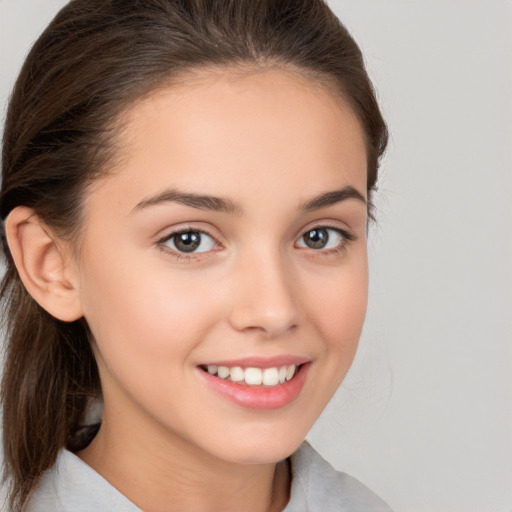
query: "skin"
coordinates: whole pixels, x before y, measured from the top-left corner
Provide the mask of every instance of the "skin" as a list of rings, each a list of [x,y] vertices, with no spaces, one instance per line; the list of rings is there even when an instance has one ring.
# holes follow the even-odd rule
[[[299,207],[318,195],[350,186],[366,198],[366,158],[363,134],[357,119],[346,102],[315,83],[285,70],[273,69],[249,73],[205,73],[202,79],[157,91],[130,108],[123,119],[121,164],[89,190],[85,204],[81,252],[72,281],[83,313],[91,328],[104,396],[104,422],[95,440],[78,455],[144,511],[281,511],[288,499],[290,479],[287,463],[276,464],[294,452],[343,379],[353,360],[365,315],[367,296],[366,203],[354,197],[308,212]],[[206,362],[256,356],[267,357],[285,354],[305,357],[311,362],[303,389],[294,401],[273,411],[257,411],[239,406],[206,386],[197,366]],[[212,211],[168,201],[143,207],[136,206],[168,189],[224,198],[236,204],[239,211]],[[207,232],[215,242],[203,252],[179,257],[171,242],[158,240],[182,228]],[[303,233],[324,225],[349,232],[353,240],[340,237],[335,250],[304,247]]]

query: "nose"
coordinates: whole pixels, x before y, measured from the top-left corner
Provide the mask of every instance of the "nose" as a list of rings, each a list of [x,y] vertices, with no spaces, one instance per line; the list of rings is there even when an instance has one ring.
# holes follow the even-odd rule
[[[276,338],[297,326],[299,320],[298,299],[296,291],[296,280],[290,267],[277,251],[261,251],[239,263],[236,276],[232,283],[232,303],[229,315],[229,321],[234,330],[246,332],[260,332],[267,338]]]

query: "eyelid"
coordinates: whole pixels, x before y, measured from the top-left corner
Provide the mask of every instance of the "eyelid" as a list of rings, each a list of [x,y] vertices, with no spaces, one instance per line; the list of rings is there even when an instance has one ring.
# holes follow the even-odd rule
[[[317,229],[331,229],[338,232],[345,238],[350,241],[353,241],[357,239],[357,235],[354,234],[353,230],[347,227],[340,226],[340,224],[335,222],[331,220],[320,220],[308,224],[300,230],[296,236],[297,240],[301,238],[304,234],[310,231]]]
[[[302,229],[301,232],[294,245],[301,250],[305,250],[309,252],[315,253],[318,255],[330,255],[345,250],[349,244],[357,239],[356,235],[346,229],[328,222],[324,222],[320,221]],[[305,234],[311,231],[320,229],[333,230],[341,237],[340,243],[335,247],[324,249],[326,248],[315,249],[305,246],[298,246],[299,241],[302,240]]]
[[[170,226],[159,231],[159,233],[154,238],[154,243],[160,243],[165,241],[176,235],[189,232],[196,232],[210,236],[212,238],[220,245],[222,237],[217,230],[209,226],[204,226],[205,222],[191,222],[189,223],[185,222],[174,226]]]
[[[165,235],[159,236],[155,241],[155,245],[163,252],[173,257],[178,260],[191,260],[205,257],[223,245],[218,240],[219,237],[211,233],[209,230],[190,225],[181,225],[181,226],[169,229]],[[185,253],[174,249],[165,244],[174,237],[186,232],[193,232],[208,236],[215,242],[215,248],[206,251]]]

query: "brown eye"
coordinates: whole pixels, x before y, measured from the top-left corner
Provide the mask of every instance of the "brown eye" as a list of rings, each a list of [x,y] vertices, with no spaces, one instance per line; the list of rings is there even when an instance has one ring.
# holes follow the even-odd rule
[[[333,249],[343,244],[344,239],[350,240],[351,238],[347,236],[340,230],[334,228],[324,227],[317,227],[304,233],[298,241],[296,245],[297,247],[306,248],[317,250],[328,249]]]
[[[213,238],[204,232],[198,231],[182,231],[184,232],[173,233],[164,241],[162,243],[175,251],[183,253],[197,253],[211,251],[215,246],[215,242]]]
[[[324,248],[327,244],[329,240],[329,234],[327,230],[322,228],[323,229],[314,229],[305,233],[302,237],[306,246],[313,249],[320,249]]]

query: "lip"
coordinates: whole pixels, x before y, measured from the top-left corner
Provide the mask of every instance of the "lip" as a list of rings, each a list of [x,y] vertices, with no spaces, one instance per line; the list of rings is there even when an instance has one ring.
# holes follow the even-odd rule
[[[307,363],[311,360],[304,357],[289,355],[277,355],[279,356],[267,357],[248,357],[239,359],[210,361],[201,363],[199,366],[206,366],[211,365],[231,367],[238,367],[247,368],[252,367],[264,369],[273,367],[288,366],[293,364],[297,366]]]
[[[306,360],[301,365],[293,378],[285,383],[270,387],[249,386],[222,379],[211,375],[199,367],[197,369],[207,386],[217,394],[230,401],[244,408],[256,410],[273,410],[281,408],[293,402],[299,395],[304,385],[311,363]],[[272,358],[272,364],[261,366],[255,363],[256,359],[251,358],[235,361],[230,361],[226,366],[258,367],[265,368],[276,366],[283,366],[287,363],[277,364]],[[223,366],[220,362],[211,363]],[[266,359],[263,361],[267,362],[270,360]],[[246,363],[251,360],[251,364]],[[290,364],[297,364],[292,362]]]

